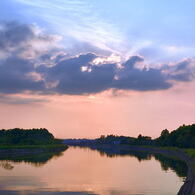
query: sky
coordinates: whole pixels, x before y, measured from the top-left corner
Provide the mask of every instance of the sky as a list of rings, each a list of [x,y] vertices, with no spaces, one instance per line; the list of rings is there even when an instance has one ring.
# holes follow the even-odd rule
[[[195,113],[195,29],[194,25],[195,19],[195,2],[191,0],[174,0],[170,1],[142,0],[42,0],[0,0],[0,117],[0,128],[11,128],[18,127],[23,128],[44,127],[49,129],[56,137],[65,138],[93,138],[108,134],[135,136],[142,134],[157,137],[163,129],[175,130],[180,125],[194,123]]]

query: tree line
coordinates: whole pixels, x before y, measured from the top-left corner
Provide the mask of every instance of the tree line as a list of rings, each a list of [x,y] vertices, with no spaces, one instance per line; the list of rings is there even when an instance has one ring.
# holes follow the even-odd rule
[[[154,139],[148,136],[143,136],[140,134],[137,138],[124,136],[109,135],[105,136],[103,134],[100,138],[96,139],[96,142],[102,144],[119,144],[138,145],[143,145],[162,146],[172,147],[187,148],[195,148],[195,124],[191,124],[193,125],[183,125],[171,132],[170,133],[167,129],[163,130],[158,138]]]
[[[44,128],[32,129],[27,129],[13,128],[15,129],[10,129],[6,130],[4,129],[0,130],[0,145],[37,145],[52,144],[57,142],[57,141],[54,137],[48,130]]]

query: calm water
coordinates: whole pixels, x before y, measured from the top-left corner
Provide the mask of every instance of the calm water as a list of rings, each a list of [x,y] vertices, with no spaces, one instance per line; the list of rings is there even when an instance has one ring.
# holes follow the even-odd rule
[[[40,156],[35,159],[34,158],[22,160],[0,160],[0,194],[10,195],[15,194],[25,195],[28,194],[53,195],[72,194],[76,195],[87,194],[116,195],[176,195],[183,182],[186,172],[186,168],[185,164],[170,159],[166,159],[161,156],[155,156],[155,157],[145,153],[133,153],[130,155],[125,154],[121,155],[113,155],[107,156],[105,153],[83,148],[75,148],[71,147],[60,155],[60,154],[52,156],[50,155],[44,157]]]

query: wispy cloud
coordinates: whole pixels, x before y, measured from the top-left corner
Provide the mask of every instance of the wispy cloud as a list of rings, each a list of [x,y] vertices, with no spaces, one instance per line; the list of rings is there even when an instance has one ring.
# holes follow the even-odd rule
[[[21,105],[26,104],[38,104],[46,102],[48,102],[48,100],[44,98],[45,99],[30,97],[24,97],[17,95],[8,95],[0,94],[0,103],[7,104]]]
[[[47,23],[52,29],[56,29],[57,32],[64,35],[64,39],[65,43],[75,40],[76,41],[85,42],[95,46],[102,49],[111,51],[116,52],[119,45],[123,43],[124,41],[120,31],[116,28],[115,28],[114,24],[104,18],[104,19],[99,16],[96,9],[93,5],[91,1],[69,0],[63,1],[65,0],[55,0],[51,1],[47,0],[36,0],[32,1],[20,0],[15,0],[27,6],[26,13],[36,16],[40,17],[40,19]]]

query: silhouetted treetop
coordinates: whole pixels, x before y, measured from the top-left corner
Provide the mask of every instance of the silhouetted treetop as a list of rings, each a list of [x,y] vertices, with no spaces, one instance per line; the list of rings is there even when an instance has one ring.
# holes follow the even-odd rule
[[[0,145],[4,145],[23,144],[30,145],[45,144],[49,144],[54,142],[54,137],[48,130],[44,128],[36,129],[35,128],[31,129],[25,129],[15,128],[13,129],[4,130],[0,130]]]

